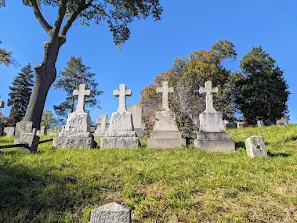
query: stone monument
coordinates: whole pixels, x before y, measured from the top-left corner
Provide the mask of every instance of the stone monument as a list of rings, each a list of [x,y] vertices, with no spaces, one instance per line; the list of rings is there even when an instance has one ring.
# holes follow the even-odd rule
[[[137,104],[133,104],[133,105],[128,106],[127,110],[132,113],[133,122],[134,130],[135,130],[138,137],[140,140],[144,135],[144,128],[145,126],[143,122],[142,121],[142,108],[141,106]]]
[[[106,125],[109,124],[110,124],[110,119],[107,118],[107,114],[102,114],[101,117],[101,119],[97,119],[96,122],[97,126],[95,132],[94,131],[94,136],[95,138],[99,138],[103,137],[106,131]]]
[[[257,122],[257,126],[260,127],[264,127],[265,125],[263,121],[264,120],[258,120]]]
[[[95,209],[91,212],[90,223],[130,223],[132,219],[131,215],[132,213],[131,209],[123,206],[114,202],[113,202],[100,207]]]
[[[147,143],[148,148],[169,148],[186,147],[186,140],[182,138],[182,136],[177,127],[175,118],[175,114],[170,110],[168,100],[168,94],[174,92],[174,89],[172,87],[168,87],[168,81],[162,82],[162,87],[157,87],[157,93],[162,93],[162,107],[161,111],[156,112],[156,116],[155,123],[153,130],[150,135],[150,138],[148,138]]]
[[[126,84],[122,84],[118,87],[121,89],[113,91],[114,96],[119,97],[119,104],[118,111],[113,113],[111,118],[110,125],[109,129],[105,133],[104,137],[101,138],[101,148],[135,148],[139,146],[139,141],[134,130],[133,122],[132,117],[132,113],[127,111],[126,106],[126,96],[132,96],[132,91],[126,89]]]
[[[53,146],[60,148],[92,148],[96,147],[96,143],[93,136],[90,131],[91,131],[91,120],[89,114],[84,110],[85,102],[85,97],[90,95],[90,90],[85,90],[85,84],[79,84],[79,90],[74,90],[73,93],[74,96],[78,95],[78,99],[76,111],[68,115],[67,122],[65,126],[59,134],[59,137],[54,139]]]
[[[267,157],[267,153],[265,144],[263,136],[252,136],[248,138],[245,141],[246,150],[249,157]]]
[[[195,147],[202,150],[212,151],[225,152],[231,152],[235,151],[235,141],[230,140],[230,136],[226,133],[222,118],[222,114],[214,109],[213,104],[213,93],[218,93],[218,88],[212,88],[212,82],[210,81],[205,82],[205,87],[201,87],[199,90],[200,94],[206,93],[206,110],[199,115],[200,124],[200,128],[197,134],[197,138],[194,142]]]

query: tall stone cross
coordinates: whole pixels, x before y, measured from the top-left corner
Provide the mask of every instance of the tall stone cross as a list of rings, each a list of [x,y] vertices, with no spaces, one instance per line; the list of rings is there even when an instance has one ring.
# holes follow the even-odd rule
[[[157,93],[162,93],[162,110],[169,111],[170,109],[169,110],[168,97],[169,93],[173,93],[174,92],[174,88],[172,87],[168,87],[168,81],[163,81],[162,83],[162,87],[157,87]]]
[[[132,91],[128,89],[126,89],[126,85],[124,84],[120,84],[119,87],[121,89],[117,90],[116,91],[115,89],[113,93],[115,97],[119,97],[119,103],[118,112],[125,112],[127,111],[126,106],[126,96],[130,96],[132,95]]]
[[[78,100],[77,107],[75,112],[86,112],[84,111],[85,105],[85,97],[90,95],[91,94],[90,90],[86,90],[85,85],[86,84],[80,84],[79,86],[79,90],[74,90],[73,93],[74,96],[78,96]]]
[[[108,117],[107,116],[106,114],[102,114],[101,119],[97,119],[96,122],[96,124],[100,124],[100,128],[101,132],[105,132],[106,128],[106,125],[109,124],[110,124],[110,120],[106,118]]]
[[[206,81],[205,83],[205,87],[203,87],[199,88],[199,92],[200,94],[205,93],[206,93],[206,107],[205,111],[208,112],[214,112],[216,111],[213,106],[213,97],[212,93],[216,93],[218,92],[218,88],[217,87],[213,88],[212,87],[212,82],[210,81]]]

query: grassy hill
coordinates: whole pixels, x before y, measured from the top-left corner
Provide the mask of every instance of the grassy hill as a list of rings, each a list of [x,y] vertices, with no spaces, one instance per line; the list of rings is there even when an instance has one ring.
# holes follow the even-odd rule
[[[22,153],[14,149],[0,151],[0,222],[88,222],[91,210],[103,204],[114,201],[133,208],[133,222],[168,222],[172,223],[185,222],[297,222],[297,125],[290,125],[285,127],[273,127],[234,129],[229,131],[230,135],[237,143],[238,148],[237,152],[231,154],[215,153],[209,153],[192,149],[164,150],[151,150],[145,149],[130,150],[126,149],[118,150],[99,150],[95,149],[63,150],[53,148],[50,143],[41,144],[38,154]],[[264,135],[270,158],[249,158],[244,148],[244,139],[253,135]],[[0,145],[12,143],[12,138],[0,137]]]

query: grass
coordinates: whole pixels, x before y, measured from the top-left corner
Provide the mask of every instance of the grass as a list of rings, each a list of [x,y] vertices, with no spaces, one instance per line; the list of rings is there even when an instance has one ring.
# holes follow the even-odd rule
[[[81,149],[65,150],[53,148],[49,142],[41,145],[38,153],[34,154],[22,153],[15,149],[3,150],[0,154],[0,175],[5,176],[0,183],[0,222],[88,222],[91,210],[101,205],[114,201],[129,206],[133,209],[133,222],[166,222],[170,223],[187,222],[297,222],[297,125],[291,125],[284,127],[271,127],[234,129],[229,131],[230,135],[237,143],[238,148],[237,152],[231,154],[217,153],[209,153],[192,149],[162,150],[150,150],[145,148],[133,150],[126,149],[114,150]],[[244,139],[253,135],[260,135],[264,136],[270,158],[248,158],[244,146]],[[0,145],[11,143],[14,139],[1,137]]]

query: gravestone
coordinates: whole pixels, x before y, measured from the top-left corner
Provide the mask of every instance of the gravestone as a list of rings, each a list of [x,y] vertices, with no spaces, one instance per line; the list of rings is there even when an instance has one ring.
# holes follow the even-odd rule
[[[34,128],[31,133],[22,133],[20,137],[16,139],[15,138],[14,144],[25,144],[25,146],[19,148],[19,149],[24,150],[29,150],[33,152],[37,151],[39,142],[40,140],[40,131],[38,131]]]
[[[161,111],[156,112],[155,124],[153,130],[150,135],[150,138],[148,138],[147,143],[148,148],[169,148],[186,147],[186,140],[182,138],[181,132],[178,129],[175,118],[175,114],[171,111],[169,107],[168,94],[174,92],[174,89],[172,87],[168,87],[168,81],[162,82],[162,87],[157,87],[157,93],[162,93],[162,107]]]
[[[267,157],[267,153],[265,144],[263,136],[251,136],[245,140],[245,145],[247,153],[248,156],[253,157]]]
[[[262,120],[258,120],[257,122],[257,126],[260,127],[264,127],[265,125],[263,121]]]
[[[3,132],[3,136],[12,137],[14,137],[15,133],[15,127],[4,127]]]
[[[23,133],[32,133],[33,127],[33,122],[31,121],[22,121],[17,123],[16,122],[15,133],[15,140],[17,140],[21,137]]]
[[[201,87],[199,90],[200,94],[206,93],[206,110],[199,115],[200,125],[199,131],[197,134],[197,138],[194,142],[195,147],[199,149],[204,150],[218,152],[235,152],[235,141],[231,140],[229,135],[226,133],[222,118],[222,114],[214,109],[213,104],[213,99],[212,94],[218,92],[218,88],[212,88],[212,82],[210,81],[205,82],[205,87]]]
[[[41,126],[40,131],[40,135],[47,135],[47,130],[49,129],[45,126]]]
[[[63,127],[59,126],[53,126],[55,127],[51,127],[47,129],[47,135],[57,135],[62,131]]]
[[[243,122],[237,122],[237,128],[243,128]]]
[[[97,119],[96,122],[97,125],[94,135],[95,138],[100,138],[104,136],[107,128],[106,127],[107,124],[110,124],[110,118],[109,120],[107,114],[102,114],[101,117],[101,119]]]
[[[129,223],[133,220],[131,216],[132,212],[130,208],[126,207],[123,206],[114,202],[113,202],[100,207],[95,209],[91,212],[90,223]]]
[[[139,141],[134,130],[133,122],[132,117],[132,113],[127,111],[126,106],[126,96],[132,96],[132,91],[126,89],[126,84],[122,84],[118,87],[121,89],[113,91],[115,97],[119,97],[119,104],[118,111],[113,113],[111,118],[110,125],[109,129],[105,132],[104,137],[102,137],[100,142],[101,144],[101,148],[135,148],[139,146]]]
[[[227,120],[223,120],[223,122],[225,129],[227,129],[230,122]]]
[[[93,136],[90,131],[91,131],[91,119],[88,113],[84,111],[85,101],[85,97],[90,95],[90,90],[85,90],[85,84],[79,84],[79,90],[74,90],[73,93],[74,96],[78,96],[77,108],[76,108],[75,112],[69,114],[67,120],[66,124],[62,130],[59,134],[59,137],[53,140],[53,146],[60,148],[92,148],[96,147],[96,143]]]
[[[144,128],[142,120],[142,107],[140,105],[134,104],[129,106],[128,105],[127,111],[132,113],[133,122],[134,130],[135,130],[138,137],[140,140],[144,135]]]

